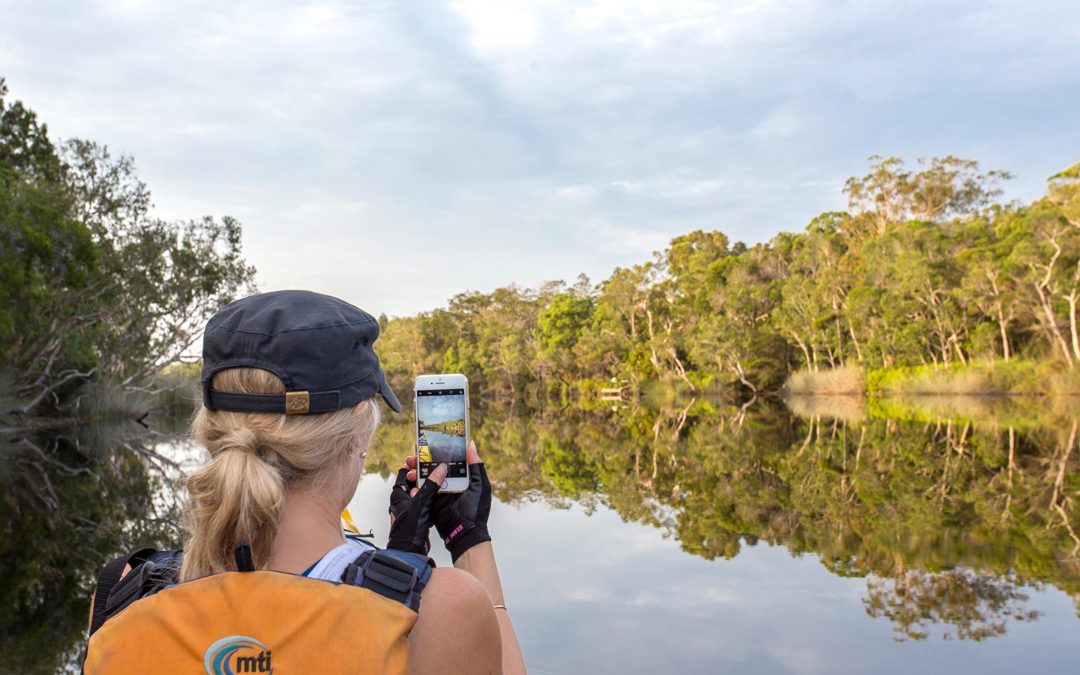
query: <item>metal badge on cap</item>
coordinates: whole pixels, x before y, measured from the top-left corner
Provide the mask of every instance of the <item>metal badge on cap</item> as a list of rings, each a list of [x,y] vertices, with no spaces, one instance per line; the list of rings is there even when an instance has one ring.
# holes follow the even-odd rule
[[[286,414],[307,414],[310,409],[310,397],[308,391],[298,391],[296,392],[286,392],[285,397],[285,410]]]

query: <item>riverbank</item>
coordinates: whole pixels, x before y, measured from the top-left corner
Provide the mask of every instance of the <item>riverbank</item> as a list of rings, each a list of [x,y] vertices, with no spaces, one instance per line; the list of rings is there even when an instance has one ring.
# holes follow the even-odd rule
[[[432,424],[425,424],[421,426],[421,430],[428,431],[428,430],[454,436],[465,436],[465,419],[454,419]]]
[[[1080,371],[1069,369],[1067,365],[1056,361],[1044,361],[1013,359],[1007,362],[1003,360],[978,361],[946,366],[933,365],[885,368],[866,370],[853,366],[813,372],[801,371],[791,375],[784,387],[785,394],[799,396],[844,395],[862,395],[873,398],[919,396],[1065,396],[1080,395]]]

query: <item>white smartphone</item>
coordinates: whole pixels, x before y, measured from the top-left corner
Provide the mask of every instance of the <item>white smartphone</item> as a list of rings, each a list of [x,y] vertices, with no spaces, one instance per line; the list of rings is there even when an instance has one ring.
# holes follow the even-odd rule
[[[428,475],[441,463],[448,464],[447,476],[439,490],[443,492],[462,492],[467,489],[469,481],[466,452],[470,439],[468,381],[464,374],[435,374],[416,377],[414,384],[414,394],[416,429],[416,451],[418,470],[418,485],[422,485]]]

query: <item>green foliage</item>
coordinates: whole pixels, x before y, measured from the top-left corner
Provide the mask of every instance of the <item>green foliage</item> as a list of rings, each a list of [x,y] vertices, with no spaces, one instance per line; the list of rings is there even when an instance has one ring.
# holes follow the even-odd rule
[[[548,305],[539,313],[537,327],[541,353],[549,356],[565,350],[571,350],[577,342],[585,328],[590,322],[594,308],[594,300],[588,296],[579,296],[573,293],[563,292],[554,296]]]
[[[0,258],[0,353],[4,358],[4,379],[13,382],[24,414],[57,412],[76,387],[96,376],[126,383],[141,383],[178,358],[195,340],[209,315],[242,292],[250,291],[254,270],[241,258],[241,224],[230,218],[167,222],[149,216],[150,192],[138,179],[130,157],[113,157],[106,148],[88,141],[73,140],[56,147],[49,138],[46,127],[20,101],[8,102],[6,85],[0,80]]]
[[[465,371],[481,394],[531,401],[584,402],[602,388],[625,387],[634,392],[651,380],[679,381],[691,394],[705,387],[725,389],[738,397],[779,390],[794,371],[807,371],[803,389],[850,388],[863,372],[872,393],[914,387],[914,381],[945,391],[1034,391],[1040,384],[1015,378],[1012,363],[1048,362],[1047,371],[1074,372],[1080,358],[1077,309],[1080,304],[1080,164],[1052,176],[1046,197],[1025,206],[993,204],[1005,172],[981,170],[976,162],[952,157],[927,159],[910,170],[898,158],[871,158],[871,173],[846,181],[849,212],[827,212],[813,218],[802,233],[781,233],[763,245],[731,244],[722,232],[697,230],[676,238],[648,262],[617,270],[599,285],[550,283],[534,291],[514,287],[457,296],[447,309],[389,321],[381,355],[392,371],[407,374],[431,367]],[[1078,391],[1074,377],[1053,376],[1055,391]],[[818,374],[833,370],[846,374],[825,387]]]

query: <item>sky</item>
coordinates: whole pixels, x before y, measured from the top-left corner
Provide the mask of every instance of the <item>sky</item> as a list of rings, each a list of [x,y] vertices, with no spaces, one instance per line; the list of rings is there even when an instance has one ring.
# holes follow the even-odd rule
[[[800,231],[816,213],[844,208],[843,180],[866,173],[869,155],[915,158],[953,154],[1014,173],[1004,198],[1028,201],[1043,194],[1046,177],[1080,159],[1080,15],[1074,0],[813,1],[809,0],[519,2],[515,0],[294,2],[0,1],[0,78],[48,124],[53,137],[91,139],[132,157],[153,194],[156,216],[172,219],[232,215],[244,223],[244,254],[257,269],[260,289],[304,288],[337,295],[371,312],[400,316],[435,308],[459,292],[587,276],[598,282],[616,267],[642,263],[674,237],[696,229],[720,229],[734,239],[756,244],[782,231]]]
[[[465,396],[421,396],[416,398],[417,404],[417,417],[429,425],[450,420],[460,420],[465,418]]]

